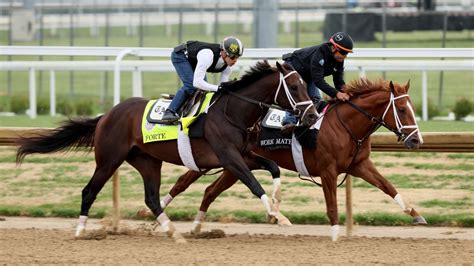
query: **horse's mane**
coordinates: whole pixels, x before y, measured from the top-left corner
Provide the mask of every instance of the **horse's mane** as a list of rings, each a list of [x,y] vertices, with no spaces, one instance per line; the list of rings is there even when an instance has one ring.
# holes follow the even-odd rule
[[[360,78],[355,80],[354,80],[347,84],[344,90],[344,92],[349,93],[353,95],[357,95],[375,91],[390,91],[390,81],[385,80],[381,79],[381,78],[374,81],[371,81],[366,78]],[[395,86],[395,88],[399,87],[400,86]]]
[[[255,82],[271,74],[276,72],[276,68],[272,67],[267,60],[257,62],[255,66],[253,66],[248,70],[245,73],[239,80],[235,80],[222,83],[222,86],[227,90],[234,91],[238,89],[246,87]]]

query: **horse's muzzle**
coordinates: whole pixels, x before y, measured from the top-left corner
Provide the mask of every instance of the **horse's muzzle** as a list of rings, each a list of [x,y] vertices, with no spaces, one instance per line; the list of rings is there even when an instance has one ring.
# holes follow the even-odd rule
[[[418,136],[416,133],[405,140],[404,145],[405,143],[405,148],[410,149],[418,149],[422,143],[418,137]]]
[[[316,123],[318,117],[315,112],[313,112],[309,111],[301,120],[303,126],[310,126]]]

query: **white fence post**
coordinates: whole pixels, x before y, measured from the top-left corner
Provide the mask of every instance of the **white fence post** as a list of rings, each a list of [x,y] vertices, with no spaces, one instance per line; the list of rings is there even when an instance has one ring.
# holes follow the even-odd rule
[[[136,97],[143,97],[142,78],[142,73],[136,66],[133,72],[133,82],[132,86],[133,90],[133,96]]]
[[[114,73],[114,106],[120,103],[120,64],[123,58],[124,57],[129,54],[135,55],[138,53],[137,52],[131,49],[125,49],[120,52],[117,56],[115,60]]]
[[[359,71],[359,77],[362,78],[366,77],[366,73],[364,68],[361,66],[358,67]]]
[[[37,116],[37,112],[36,85],[36,73],[34,68],[30,68],[29,75],[29,109],[27,113],[30,117],[31,118],[36,118]]]
[[[55,71],[51,70],[50,71],[50,114],[51,116],[55,116],[56,114],[56,99],[55,80]]]
[[[427,121],[428,119],[428,98],[427,79],[427,71],[425,70],[423,71],[422,72],[422,119],[423,121]]]

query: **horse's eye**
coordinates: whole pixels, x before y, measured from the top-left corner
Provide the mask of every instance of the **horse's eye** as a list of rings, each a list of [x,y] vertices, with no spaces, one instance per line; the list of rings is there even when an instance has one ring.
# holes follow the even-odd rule
[[[294,91],[298,90],[298,86],[294,85],[292,85],[291,84],[290,89]]]
[[[405,107],[401,107],[400,109],[399,107],[399,112],[404,113],[406,112],[406,108]]]

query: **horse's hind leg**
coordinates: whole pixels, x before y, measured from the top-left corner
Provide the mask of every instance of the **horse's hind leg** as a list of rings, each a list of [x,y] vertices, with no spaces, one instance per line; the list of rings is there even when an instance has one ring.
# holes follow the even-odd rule
[[[140,151],[133,150],[127,158],[127,162],[139,171],[144,181],[145,197],[145,202],[149,209],[152,211],[161,227],[169,236],[174,238],[177,243],[186,243],[186,240],[182,236],[175,228],[166,214],[160,206],[159,193],[161,182],[161,173],[162,161]]]
[[[229,188],[239,180],[228,171],[224,171],[219,178],[206,188],[205,193],[202,200],[200,208],[195,218],[191,232],[194,234],[200,233],[202,225],[205,219],[205,216],[210,205],[220,194]]]
[[[409,215],[413,217],[413,223],[422,225],[427,224],[426,220],[412,207],[406,202],[402,198],[393,185],[380,174],[373,164],[371,160],[367,159],[358,164],[351,172],[352,175],[357,176],[363,179],[374,186],[378,188],[393,198],[399,205],[404,212]]]
[[[173,186],[170,191],[160,202],[162,208],[164,209],[173,199],[175,197],[186,190],[189,186],[202,176],[202,174],[198,172],[190,170],[189,171],[179,177],[177,181]]]
[[[121,164],[124,160],[111,160],[105,164],[99,164],[98,162],[96,168],[92,177],[88,184],[86,185],[82,191],[82,195],[81,210],[78,224],[75,235],[76,237],[80,237],[85,231],[89,211],[91,206],[96,199],[97,195],[116,170]]]
[[[217,197],[236,183],[239,179],[237,178],[228,171],[224,171],[219,178],[206,188],[199,211],[195,218],[193,225],[192,233],[199,233],[206,214],[210,205]],[[247,164],[251,170],[264,169],[269,171],[272,175],[273,181],[273,202],[276,203],[275,208],[281,202],[280,191],[280,171],[276,163],[254,154],[245,159]],[[279,224],[284,225],[291,225],[291,222],[285,217],[281,215],[278,220]],[[276,209],[277,213],[280,210]]]

